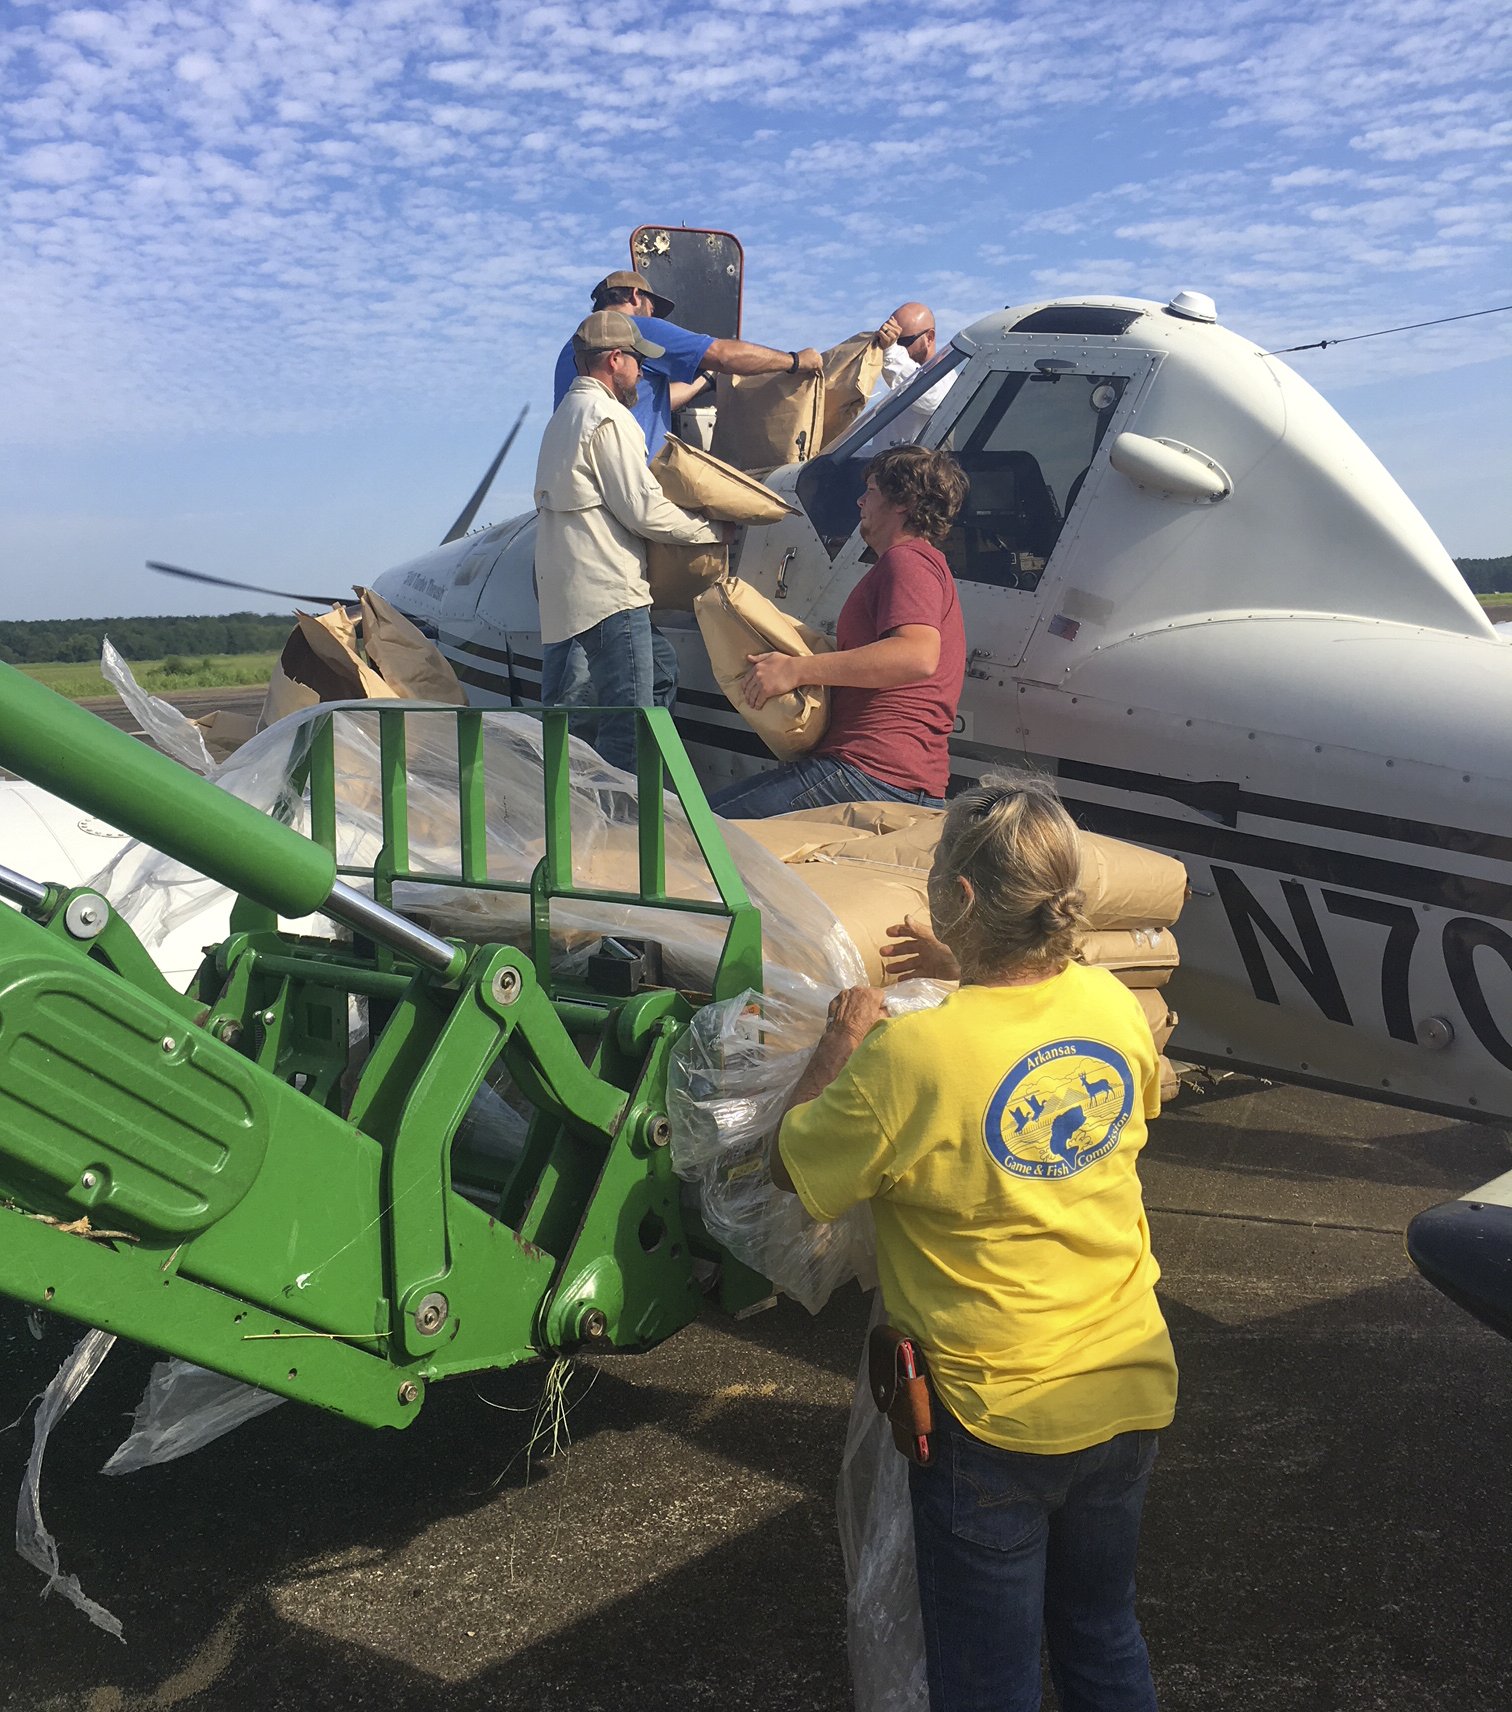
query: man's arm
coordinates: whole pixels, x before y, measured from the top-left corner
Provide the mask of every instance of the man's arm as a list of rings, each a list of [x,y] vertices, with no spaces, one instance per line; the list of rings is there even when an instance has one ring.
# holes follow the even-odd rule
[[[887,1017],[882,990],[863,986],[842,990],[830,1004],[828,1024],[784,1109],[784,1116],[796,1106],[817,1098],[833,1082],[872,1027]],[[770,1149],[770,1168],[773,1184],[792,1193],[794,1186],[780,1152],[779,1144],[781,1127],[780,1123]]]
[[[712,403],[713,383],[709,376],[699,375],[694,381],[687,383],[673,381],[669,383],[668,388],[670,407],[674,412],[702,398]]]
[[[758,375],[788,372],[792,370],[794,353],[770,348],[736,339],[714,339],[703,356],[703,366],[713,372],[735,375]],[[817,374],[822,372],[823,360],[820,352],[812,348],[805,348],[796,352],[799,374]]]
[[[909,624],[898,627],[876,642],[856,648],[804,657],[772,652],[748,656],[750,663],[742,685],[747,704],[758,710],[769,699],[804,686],[826,685],[859,688],[892,688],[922,681],[934,674],[940,659],[941,639],[939,631],[930,625]]]
[[[710,523],[670,502],[646,466],[644,438],[628,416],[625,423],[612,418],[601,423],[587,443],[587,457],[607,509],[628,531],[642,539],[708,545],[724,539],[722,533]]]

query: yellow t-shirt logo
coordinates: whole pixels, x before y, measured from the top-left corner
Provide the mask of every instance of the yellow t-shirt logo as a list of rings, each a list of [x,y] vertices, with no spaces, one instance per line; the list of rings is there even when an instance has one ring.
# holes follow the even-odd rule
[[[1017,1177],[1058,1178],[1076,1174],[1113,1150],[1133,1109],[1135,1081],[1125,1057],[1114,1048],[1090,1039],[1066,1039],[1041,1046],[1020,1059],[998,1085],[984,1114],[983,1135],[988,1152],[998,1166]]]

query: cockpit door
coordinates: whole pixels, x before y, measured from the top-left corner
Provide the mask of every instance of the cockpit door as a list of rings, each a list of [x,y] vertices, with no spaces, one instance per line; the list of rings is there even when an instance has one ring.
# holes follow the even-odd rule
[[[943,548],[957,580],[973,668],[986,672],[1022,661],[1042,607],[1074,537],[1079,501],[1106,456],[1109,432],[1148,362],[1080,352],[1075,359],[1018,358],[1007,350],[1000,354],[940,433],[922,437],[956,454],[971,487]]]
[[[743,252],[739,241],[730,233],[681,227],[641,226],[631,237],[632,266],[649,281],[654,291],[673,301],[674,308],[668,319],[685,328],[715,338],[736,338],[740,335],[743,275]]]

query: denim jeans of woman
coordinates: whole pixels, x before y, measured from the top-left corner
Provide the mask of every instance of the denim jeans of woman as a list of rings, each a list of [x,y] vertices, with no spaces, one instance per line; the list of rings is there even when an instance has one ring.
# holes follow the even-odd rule
[[[805,757],[725,786],[710,795],[710,807],[726,818],[763,818],[803,809],[859,801],[897,801],[932,807],[942,807],[942,800],[919,790],[910,790],[878,779],[839,757],[820,754]]]
[[[1036,1712],[1041,1704],[1041,1639],[1043,1634],[1061,1712],[1154,1712],[1156,1702],[1147,1651],[1134,1611],[1135,1562],[1143,1502],[1158,1446],[1155,1432],[1128,1432],[1084,1450],[1061,1455],[1040,1455],[1004,1450],[971,1436],[935,1399],[934,1459],[928,1468],[909,1468],[931,1712]]]

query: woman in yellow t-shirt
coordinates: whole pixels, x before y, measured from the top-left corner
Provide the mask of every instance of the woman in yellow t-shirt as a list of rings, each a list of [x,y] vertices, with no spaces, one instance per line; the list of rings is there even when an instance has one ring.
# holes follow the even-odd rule
[[[929,1465],[909,1469],[932,1712],[1031,1712],[1040,1705],[1042,1631],[1062,1712],[1151,1712],[1156,1704],[1147,1653],[1134,1611],[1134,1569],[1141,1512],[1160,1429],[1173,1419],[1177,1370],[1163,1317],[1135,1160],[1159,1106],[1157,1055],[1138,1001],[1109,973],[1070,960],[1081,921],[1076,830],[1049,783],[989,778],[950,804],[929,883],[930,913],[962,984],[939,1008],[887,1020],[875,988],[842,992],[780,1130],[772,1172],[821,1221],[871,1200],[887,1317],[925,1352],[935,1415]]]

